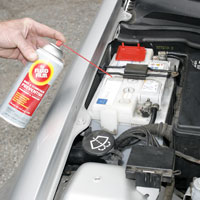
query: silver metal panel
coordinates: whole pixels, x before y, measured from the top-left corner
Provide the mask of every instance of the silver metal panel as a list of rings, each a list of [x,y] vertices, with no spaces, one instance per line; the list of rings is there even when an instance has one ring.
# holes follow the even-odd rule
[[[0,195],[0,199],[25,200],[48,200],[53,199],[57,187],[69,152],[73,141],[76,136],[71,131],[79,111],[86,97],[94,77],[96,70],[93,66],[89,66],[87,62],[78,57],[77,57],[70,69],[67,72],[66,76],[60,89],[41,127],[37,137],[31,146],[22,165],[19,169],[17,175],[12,180],[13,188],[9,187],[9,192],[5,191],[5,197],[2,192]],[[82,48],[79,52],[90,60],[95,60],[98,65],[106,46],[112,38],[120,19],[121,5],[121,0],[105,0],[103,3],[91,30],[88,35]]]
[[[147,199],[137,191],[135,185],[135,181],[126,179],[125,172],[125,168],[118,166],[110,165],[106,164],[92,163],[88,163],[82,165],[76,172],[72,178],[69,182],[60,200],[98,200],[134,200],[132,199],[138,200],[142,200]]]

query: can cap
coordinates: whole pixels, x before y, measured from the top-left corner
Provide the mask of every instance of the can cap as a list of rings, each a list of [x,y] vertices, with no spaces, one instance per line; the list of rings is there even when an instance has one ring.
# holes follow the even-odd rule
[[[53,55],[59,59],[62,60],[63,58],[63,53],[61,49],[56,45],[52,43],[46,45],[42,48],[45,50],[49,53]]]

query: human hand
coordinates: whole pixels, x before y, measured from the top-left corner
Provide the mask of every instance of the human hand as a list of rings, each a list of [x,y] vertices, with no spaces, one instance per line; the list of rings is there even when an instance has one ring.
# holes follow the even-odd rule
[[[35,51],[38,47],[42,47],[46,44],[49,43],[42,37],[46,37],[65,42],[65,38],[62,33],[59,32],[43,24],[37,22],[29,18],[22,18],[24,19],[19,19],[15,20],[7,21],[0,22],[0,57],[16,59],[20,60],[24,64],[28,61],[34,61],[37,59],[37,55]]]

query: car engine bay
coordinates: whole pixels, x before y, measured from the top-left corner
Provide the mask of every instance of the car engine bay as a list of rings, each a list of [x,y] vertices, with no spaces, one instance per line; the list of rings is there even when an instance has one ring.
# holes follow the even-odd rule
[[[82,50],[83,55],[90,59],[109,75],[89,65],[76,60],[64,83],[46,119],[33,149],[26,163],[24,168],[26,173],[37,161],[41,161],[40,168],[39,180],[34,189],[35,199],[74,200],[161,200],[200,199],[200,77],[200,22],[198,16],[200,7],[198,1],[181,0],[175,1],[171,0],[167,3],[163,0],[105,0],[91,34],[86,38],[87,51]],[[21,188],[28,179],[22,174],[19,179]],[[49,132],[52,132],[51,140],[48,144]],[[103,17],[108,21],[106,26]],[[105,24],[105,31],[101,29]],[[54,126],[56,116],[58,117]],[[188,9],[183,9],[185,5]],[[100,42],[94,37],[98,37]]]
[[[144,25],[136,24],[130,20],[119,24],[115,38],[107,47],[101,62],[100,67],[110,74],[112,78],[98,70],[85,103],[86,111],[91,119],[90,125],[78,135],[73,144],[63,173],[69,183],[63,199],[157,199],[172,199],[173,191],[180,198],[190,198],[185,193],[191,189],[192,199],[199,199],[195,195],[195,176],[197,182],[200,175],[200,162],[199,133],[200,123],[199,119],[200,99],[199,81],[200,71],[200,59],[199,46],[196,42],[198,35],[193,29],[181,27]],[[160,192],[164,186],[166,190],[161,198]],[[129,12],[133,11],[129,4]],[[189,38],[189,42],[181,42]],[[136,1],[133,7],[138,7]]]

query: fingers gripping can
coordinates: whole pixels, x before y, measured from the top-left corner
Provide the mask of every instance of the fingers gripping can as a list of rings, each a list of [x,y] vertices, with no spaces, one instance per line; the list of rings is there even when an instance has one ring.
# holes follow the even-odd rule
[[[16,126],[21,128],[25,128],[25,127],[32,117],[34,113],[40,104],[41,101],[45,95],[47,91],[53,83],[58,75],[61,71],[63,67],[63,54],[60,48],[55,45],[51,43],[52,44],[48,44],[42,48],[37,49],[38,60],[32,63],[30,61],[26,66],[16,82],[5,100],[1,106],[0,111],[0,116],[8,122]]]

